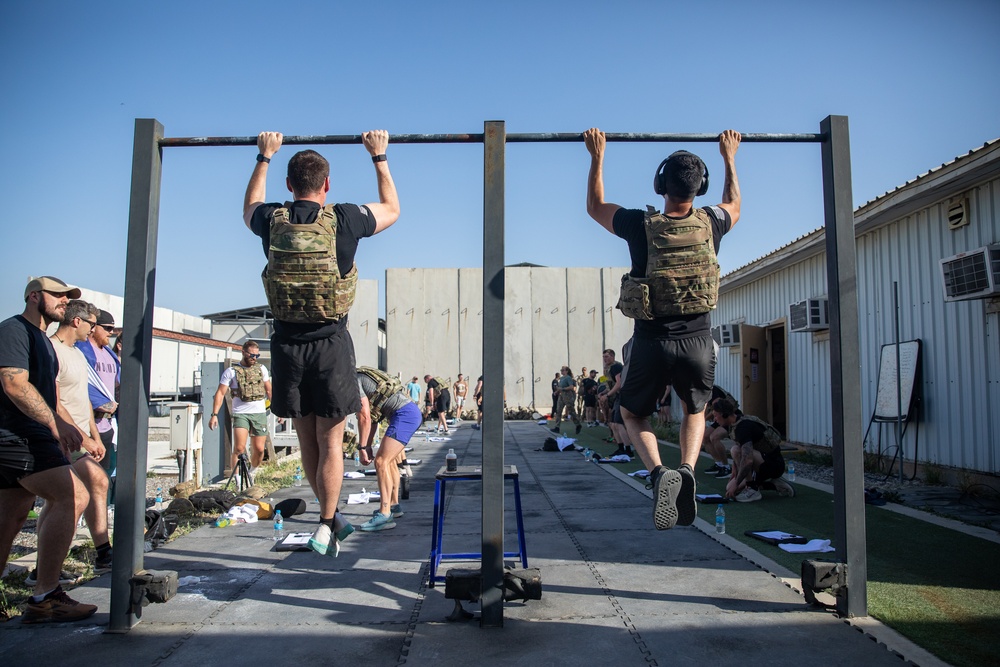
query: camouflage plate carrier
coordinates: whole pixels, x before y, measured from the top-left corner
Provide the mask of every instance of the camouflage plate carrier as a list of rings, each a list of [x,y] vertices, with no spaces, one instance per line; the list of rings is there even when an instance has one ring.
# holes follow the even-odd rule
[[[354,301],[358,277],[356,266],[352,266],[348,274],[341,278],[337,261],[336,248],[337,218],[332,204],[322,207],[313,223],[292,225],[291,220],[288,202],[274,211],[270,226],[270,243],[267,265],[261,275],[269,306],[275,318],[281,321],[303,323],[319,323],[336,321],[346,316]]]
[[[729,437],[735,441],[735,430],[737,425],[743,421],[748,421],[756,423],[760,425],[764,428],[764,437],[762,441],[754,443],[754,448],[763,455],[769,454],[775,450],[780,448],[780,444],[782,439],[780,434],[773,426],[755,416],[745,415],[729,429]]]
[[[697,208],[684,218],[672,220],[648,205],[644,223],[647,240],[648,258],[644,279],[625,274],[622,279],[620,298],[617,306],[627,317],[645,320],[666,316],[689,315],[707,313],[716,307],[719,283],[719,266],[713,245],[712,220],[703,209]]]
[[[237,387],[233,392],[234,396],[245,402],[263,401],[266,397],[262,368],[256,363],[251,367],[246,367],[241,364],[233,366],[237,383]]]
[[[407,393],[400,379],[390,375],[378,369],[363,366],[358,368],[358,372],[368,376],[377,386],[373,395],[368,396],[372,421],[376,424],[382,420],[381,410],[388,398],[400,393]]]

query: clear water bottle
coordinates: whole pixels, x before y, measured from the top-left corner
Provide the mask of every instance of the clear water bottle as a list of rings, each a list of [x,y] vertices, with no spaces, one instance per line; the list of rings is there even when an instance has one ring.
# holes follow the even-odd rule
[[[584,449],[583,454],[585,460],[590,460],[592,456],[593,452],[593,451],[588,447]]]
[[[725,513],[723,505],[719,504],[717,507],[715,520],[716,532],[719,534],[725,534],[726,530],[725,523]]]
[[[786,479],[791,482],[794,482],[796,478],[795,475],[795,466],[793,461],[789,461],[787,465],[786,475]]]
[[[282,540],[284,536],[283,527],[283,519],[280,510],[277,510],[274,517],[273,530],[273,537],[274,541],[278,541]]]
[[[360,460],[359,449],[356,449],[354,455],[354,460],[355,468],[358,469],[361,467]]]
[[[301,467],[297,467],[296,472],[294,476],[294,487],[302,487],[302,471]]]
[[[449,449],[446,458],[446,472],[457,472],[457,456],[455,453],[454,449]]]
[[[162,511],[163,507],[162,504],[163,500],[162,493],[162,487],[158,486],[156,490],[155,501],[155,509],[158,511]]]

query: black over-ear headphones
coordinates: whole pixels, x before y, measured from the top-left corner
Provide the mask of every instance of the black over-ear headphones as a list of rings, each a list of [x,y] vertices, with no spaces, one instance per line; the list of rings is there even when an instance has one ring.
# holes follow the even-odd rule
[[[661,162],[654,178],[654,192],[659,195],[666,195],[666,176],[664,172],[665,167],[671,159],[678,156],[687,155],[694,157],[701,166],[703,173],[702,183],[695,196],[702,196],[707,193],[709,186],[709,173],[706,165],[698,156],[684,150],[680,150],[673,153]]]

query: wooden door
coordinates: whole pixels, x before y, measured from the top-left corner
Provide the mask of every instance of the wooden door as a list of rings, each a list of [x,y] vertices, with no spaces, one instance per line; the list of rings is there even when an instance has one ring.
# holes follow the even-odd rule
[[[741,324],[740,340],[741,344],[741,368],[742,374],[741,397],[741,408],[744,413],[755,416],[766,421],[768,417],[768,378],[766,329],[746,324]]]

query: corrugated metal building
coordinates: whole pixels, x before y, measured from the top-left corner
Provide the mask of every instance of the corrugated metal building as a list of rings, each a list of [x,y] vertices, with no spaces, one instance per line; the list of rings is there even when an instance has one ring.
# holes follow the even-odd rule
[[[989,473],[1000,473],[1000,244],[1000,225],[1000,140],[994,140],[861,206],[855,213],[862,384],[859,398],[866,423],[875,408],[882,346],[896,342],[896,317],[898,313],[899,341],[921,340],[922,361],[913,385],[920,402],[904,438],[905,457],[910,461],[917,445],[917,461]],[[723,277],[714,323],[721,343],[716,382],[738,396],[748,412],[768,419],[792,441],[829,446],[832,434],[828,328],[791,323],[790,304],[821,306],[828,290],[823,229],[819,229]],[[949,269],[978,269],[982,285],[965,287],[979,296],[966,300],[946,300],[943,260],[962,253],[971,253],[949,265]],[[883,426],[883,446],[895,438],[893,426]],[[873,448],[879,426],[874,425],[866,443]],[[898,308],[894,308],[894,283],[898,284]],[[964,287],[951,284],[952,292]]]

